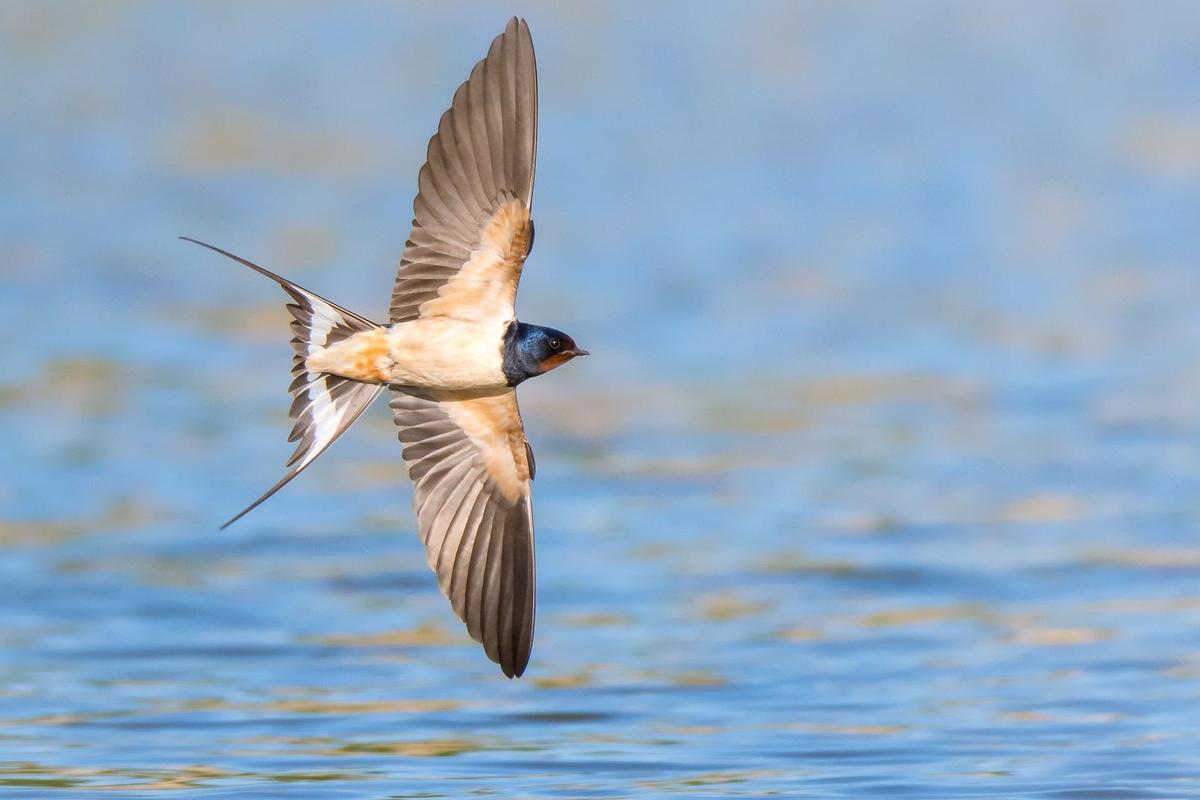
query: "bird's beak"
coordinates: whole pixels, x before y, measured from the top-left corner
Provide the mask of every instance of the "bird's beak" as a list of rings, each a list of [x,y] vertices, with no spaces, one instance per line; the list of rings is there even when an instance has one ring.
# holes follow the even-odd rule
[[[585,356],[590,355],[589,351],[576,348],[572,353],[573,356]]]

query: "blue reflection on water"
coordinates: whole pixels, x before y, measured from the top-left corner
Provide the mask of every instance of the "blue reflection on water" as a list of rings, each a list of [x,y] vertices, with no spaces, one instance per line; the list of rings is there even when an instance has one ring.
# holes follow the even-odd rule
[[[1197,12],[1190,6],[845,6],[840,4],[475,6],[10,3],[0,9],[0,364],[0,581],[0,794],[189,793],[198,796],[690,796],[1182,798],[1200,794],[1195,702],[1200,681],[1196,285],[1198,153]],[[522,286],[521,317],[567,329],[596,355],[521,388],[538,461],[539,633],[528,677],[508,683],[462,634],[423,563],[389,416],[378,408],[304,477],[226,534],[214,527],[272,481],[285,455],[286,318],[273,286],[174,240],[192,234],[248,255],[368,315],[380,315],[405,235],[423,147],[452,91],[512,10],[529,16],[538,48],[542,99],[536,247]]]

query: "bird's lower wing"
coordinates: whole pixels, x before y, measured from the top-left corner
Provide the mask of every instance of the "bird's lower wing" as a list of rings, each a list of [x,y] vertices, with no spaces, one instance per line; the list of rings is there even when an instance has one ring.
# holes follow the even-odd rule
[[[439,586],[470,634],[509,677],[521,676],[528,662],[534,630],[534,539],[530,490],[532,464],[513,390],[494,394],[434,392],[393,386],[394,396],[391,402],[409,474],[414,484],[414,508],[429,565],[437,575]]]

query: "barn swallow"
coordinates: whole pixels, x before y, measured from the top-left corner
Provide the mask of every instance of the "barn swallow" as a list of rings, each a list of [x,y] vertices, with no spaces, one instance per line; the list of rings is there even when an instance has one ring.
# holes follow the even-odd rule
[[[537,82],[534,47],[526,21],[513,18],[457,91],[428,146],[426,162],[420,170],[411,232],[404,249],[391,298],[388,324],[377,324],[249,261],[214,246],[181,237],[235,260],[279,284],[290,297],[293,356],[290,441],[299,441],[281,480],[221,527],[227,527],[282,488],[327,449],[381,393],[388,391],[414,493],[414,508],[427,559],[455,613],[507,677],[519,677],[528,665],[534,629],[534,536],[531,497],[535,463],[518,408],[515,386],[587,353],[562,331],[516,321],[514,303],[521,271],[535,238],[531,212],[537,132]]]

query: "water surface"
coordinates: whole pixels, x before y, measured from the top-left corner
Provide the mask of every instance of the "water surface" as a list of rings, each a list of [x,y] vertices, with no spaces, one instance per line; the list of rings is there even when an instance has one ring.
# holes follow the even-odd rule
[[[1190,4],[751,4],[460,5],[11,2],[0,7],[0,622],[0,795],[19,797],[631,797],[1194,798],[1200,795],[1200,314],[1196,313],[1200,193],[1200,13]],[[250,272],[174,239],[189,234],[247,255],[369,316],[382,316],[427,138],[454,89],[512,11],[529,17],[540,59],[542,114],[536,213],[539,237],[521,289],[521,318],[566,329],[595,355],[521,388],[522,405],[538,460],[539,624],[526,678],[507,682],[463,633],[424,565],[390,416],[381,405],[287,490],[223,534],[215,527],[274,480],[287,454],[288,333],[279,291]]]

